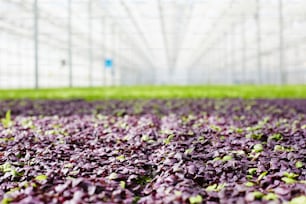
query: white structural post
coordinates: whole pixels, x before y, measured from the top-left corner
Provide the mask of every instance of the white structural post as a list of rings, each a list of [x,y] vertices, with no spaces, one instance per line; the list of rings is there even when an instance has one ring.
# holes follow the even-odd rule
[[[101,21],[102,25],[101,29],[102,31],[101,33],[102,37],[101,35],[102,43],[102,56],[101,54],[103,61],[103,67],[102,65],[103,71],[102,69],[103,77],[102,86],[106,86],[106,69],[104,63],[106,56],[105,47],[106,49],[105,43],[106,35],[105,31],[106,33],[106,17],[104,16],[102,16],[102,23]]]
[[[245,84],[246,82],[246,53],[247,49],[246,32],[246,21],[245,14],[243,14],[243,19],[241,29],[242,27],[241,34],[241,38],[242,36],[241,41],[242,45],[241,56],[242,57],[241,60],[241,65],[242,69],[241,70],[242,80]]]
[[[262,64],[261,41],[261,18],[260,14],[261,6],[261,0],[256,0],[256,12],[257,34],[257,65],[258,79],[258,83],[261,84],[262,82]]]
[[[70,88],[73,87],[73,77],[72,60],[72,7],[71,2],[73,0],[68,0],[68,57],[69,75],[69,86]]]
[[[229,28],[227,35],[228,52],[228,63],[229,67],[228,65],[229,73],[229,83],[232,84],[233,84],[233,56],[233,45],[231,37],[232,34],[230,29]]]
[[[227,50],[228,49],[227,45],[228,47],[227,42],[227,35],[225,32],[223,35],[223,43],[224,41],[223,46],[224,46],[223,48],[224,60],[223,58],[224,63],[224,67],[223,68],[224,72],[223,73],[219,73],[222,75],[221,80],[221,81],[225,82],[223,81],[227,81],[224,78],[224,73],[226,73],[229,67],[228,59]]]
[[[119,63],[117,55],[118,55],[118,37],[117,26],[115,26],[114,29],[114,55],[113,54],[115,62],[116,63],[114,68],[116,68],[113,71],[113,81],[114,81],[113,85],[117,85],[117,81],[118,71]]]
[[[35,51],[34,55],[35,73],[35,88],[38,89],[39,87],[39,15],[38,0],[34,0],[33,11],[34,9],[34,53]]]
[[[120,43],[121,41],[121,37],[122,37],[119,31],[119,29],[116,30],[117,36],[117,42],[116,40],[117,48],[117,85],[121,85],[122,76],[121,71],[122,73],[122,68],[120,58],[118,57],[121,53],[121,49],[122,51]]]
[[[223,80],[220,80],[220,76],[223,71],[221,70],[225,70],[223,68],[224,63],[223,60],[224,62],[223,55],[223,51],[222,47],[223,43],[222,38],[221,36],[219,43],[218,54],[219,52],[219,61],[218,59],[219,63],[219,68],[217,74],[218,83],[219,83]]]
[[[111,40],[110,41],[110,45],[112,49],[111,54],[111,58],[113,62],[113,66],[111,67],[110,74],[110,79],[111,77],[110,81],[111,81],[110,85],[113,86],[114,84],[114,78],[115,70],[117,65],[115,61],[116,60],[114,55],[115,55],[115,51],[113,51],[117,48],[114,48],[115,42],[114,44],[115,40],[115,28],[114,23],[111,23],[111,28],[110,26],[111,31],[110,32],[110,36]]]
[[[283,0],[279,0],[279,36],[279,68],[280,78],[281,84],[285,84],[286,82],[285,64],[284,55],[284,24],[283,7]]]
[[[232,54],[231,61],[231,83],[234,84],[235,84],[235,80],[237,79],[235,79],[236,65],[236,60],[235,62],[236,58],[235,47],[236,46],[235,39],[235,25],[234,23],[230,26],[232,27],[231,34],[231,56]]]
[[[93,85],[93,76],[92,78],[93,72],[93,60],[92,39],[92,0],[89,0],[88,5],[88,46],[89,64],[89,70],[88,74],[89,86],[92,87]]]
[[[232,84],[233,80],[232,79],[232,60],[231,56],[232,58],[231,51],[231,45],[230,32],[229,30],[226,34],[226,47],[227,45],[226,51],[227,49],[226,55],[227,65],[226,69],[228,70],[228,83],[231,84]]]

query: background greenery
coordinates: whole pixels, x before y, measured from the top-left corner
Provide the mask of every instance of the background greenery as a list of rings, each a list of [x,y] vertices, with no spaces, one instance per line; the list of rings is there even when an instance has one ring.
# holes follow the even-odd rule
[[[4,100],[7,99],[83,99],[90,100],[113,99],[147,99],[186,98],[244,98],[248,99],[257,98],[306,98],[306,85],[288,86],[262,86],[242,85],[240,86],[142,86],[120,87],[109,87],[87,88],[66,88],[44,89],[35,90],[29,89],[7,90],[0,90],[0,99]]]

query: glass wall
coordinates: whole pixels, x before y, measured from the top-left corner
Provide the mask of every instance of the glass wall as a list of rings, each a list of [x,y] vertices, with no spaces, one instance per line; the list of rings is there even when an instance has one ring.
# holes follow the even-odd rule
[[[220,0],[216,1],[200,0],[0,0],[0,88],[30,88],[129,85],[158,84],[304,84],[306,80],[306,2],[302,0]]]

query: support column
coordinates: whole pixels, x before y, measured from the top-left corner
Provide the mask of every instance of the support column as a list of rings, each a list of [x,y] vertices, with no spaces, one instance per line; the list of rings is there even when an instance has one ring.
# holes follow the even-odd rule
[[[256,0],[256,14],[257,32],[257,65],[258,79],[258,83],[261,84],[263,83],[262,78],[262,59],[261,42],[261,20],[260,13],[261,7],[260,1],[262,0]]]
[[[224,81],[222,82],[227,81],[224,78],[224,73],[227,73],[228,68],[229,70],[228,55],[228,44],[227,33],[224,33],[223,36],[223,40],[224,38],[223,43],[224,41],[223,46],[224,44],[223,51],[224,57],[223,61],[224,61],[223,73],[221,73],[219,74],[223,77],[221,77],[221,81]]]
[[[242,28],[241,34],[242,38],[241,40],[242,42],[242,55],[241,55],[242,57],[241,62],[242,68],[241,72],[242,78],[243,83],[246,83],[246,70],[247,66],[246,61],[247,43],[246,36],[246,22],[245,13],[243,16],[243,20],[241,28]]]
[[[92,0],[89,0],[88,5],[88,46],[89,64],[89,74],[88,78],[89,82],[89,86],[92,87],[93,85],[93,67],[93,54],[92,45],[93,47],[92,40]]]
[[[34,12],[34,55],[35,73],[35,77],[34,75],[35,81],[35,88],[38,89],[39,87],[39,15],[38,0],[34,0],[33,10]]]
[[[102,41],[101,45],[102,43],[101,51],[102,49],[102,54],[101,56],[103,61],[101,62],[103,63],[102,70],[101,70],[103,74],[102,85],[102,86],[106,86],[106,71],[104,63],[106,56],[105,51],[106,47],[105,44],[106,40],[105,42],[106,36],[105,38],[106,34],[105,33],[106,29],[106,25],[105,20],[106,22],[105,16],[102,16],[101,29],[101,37]]]
[[[283,85],[287,83],[286,75],[285,70],[285,63],[284,56],[285,58],[284,51],[284,24],[283,7],[283,0],[279,0],[279,36],[279,68],[281,84]]]
[[[68,0],[68,57],[69,75],[69,87],[72,88],[73,86],[73,77],[72,60],[72,8],[71,1],[73,0]]]
[[[235,24],[232,24],[231,37],[231,41],[230,39],[231,43],[231,84],[235,84],[235,83],[236,78],[235,80],[236,63],[235,59],[236,55],[235,50],[236,52],[235,47]]]

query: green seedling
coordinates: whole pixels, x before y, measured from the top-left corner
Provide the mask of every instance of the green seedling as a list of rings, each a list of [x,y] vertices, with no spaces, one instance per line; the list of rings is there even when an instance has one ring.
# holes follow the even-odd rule
[[[274,151],[289,152],[294,151],[294,148],[290,147],[286,147],[279,145],[275,145],[274,150]]]
[[[296,197],[292,199],[289,203],[290,204],[306,204],[306,196],[305,195],[301,195],[303,196]]]
[[[125,181],[120,181],[120,187],[123,189],[125,189],[126,185]]]
[[[285,182],[287,184],[293,184],[297,182],[296,179],[299,175],[294,173],[285,172],[281,180]]]
[[[14,200],[12,198],[6,197],[7,198],[3,198],[1,202],[1,204],[9,204]]]
[[[251,187],[255,186],[255,183],[249,181],[245,183],[245,186],[250,187]]]
[[[261,140],[261,139],[263,135],[262,134],[258,134],[250,133],[251,134],[247,134],[246,137],[247,138],[251,138],[257,140]]]
[[[285,177],[294,179],[298,177],[299,175],[294,173],[288,172],[284,172],[284,174],[283,174]]]
[[[263,196],[264,201],[265,200],[277,200],[278,198],[279,197],[275,194],[273,193],[269,193]]]
[[[271,140],[279,141],[283,139],[282,135],[278,133],[276,134],[274,134],[269,137],[270,141]]]
[[[282,179],[281,180],[285,182],[287,184],[292,184],[296,183],[296,180],[291,178],[286,177],[282,177]]]
[[[35,180],[39,181],[43,181],[47,180],[48,177],[47,176],[42,174],[43,175],[39,175],[35,177]]]
[[[234,158],[230,155],[227,155],[223,157],[222,160],[224,162],[226,162],[231,160]]]
[[[190,204],[199,204],[203,202],[202,196],[201,195],[197,195],[195,196],[191,196],[189,199]]]
[[[263,149],[264,149],[262,144],[255,144],[253,147],[252,153],[253,152],[259,153],[263,151]]]
[[[263,179],[268,173],[266,170],[265,172],[261,173],[258,178],[257,181],[259,181]]]
[[[256,191],[257,192],[253,192],[252,195],[253,195],[255,199],[261,199],[265,196],[264,195],[262,192]]]
[[[13,125],[13,121],[11,119],[11,112],[9,109],[6,113],[5,118],[1,119],[1,122],[4,128],[8,128],[12,126]]]
[[[191,154],[194,150],[194,148],[190,148],[186,150],[185,149],[185,154]]]
[[[302,168],[303,167],[303,163],[301,161],[297,161],[295,164],[295,167],[298,168]]]
[[[211,185],[206,188],[206,191],[210,192],[213,191],[218,192],[222,190],[226,185],[225,183],[223,184],[215,184]]]
[[[164,144],[169,145],[167,144],[171,144],[170,143],[174,137],[174,134],[170,134],[167,138],[167,139],[164,140]]]
[[[108,177],[109,180],[114,180],[118,178],[118,175],[115,173],[111,173]]]
[[[125,156],[123,155],[119,155],[121,156],[118,156],[115,158],[121,162],[125,161]]]
[[[257,168],[251,168],[249,169],[248,170],[248,174],[252,175],[256,174],[257,170]]]

